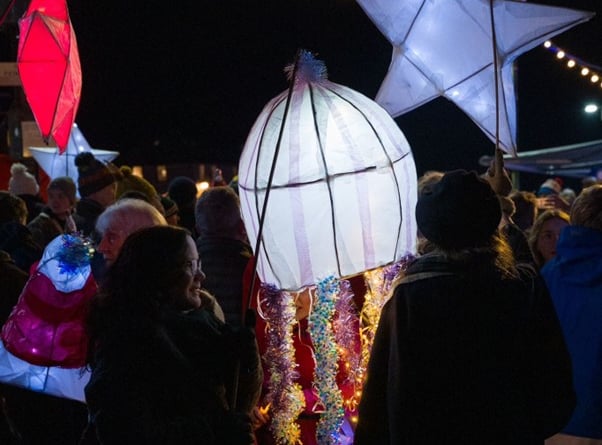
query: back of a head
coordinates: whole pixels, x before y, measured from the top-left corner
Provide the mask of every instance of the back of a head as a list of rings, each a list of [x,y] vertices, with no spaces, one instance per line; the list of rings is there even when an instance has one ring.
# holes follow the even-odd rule
[[[559,197],[563,199],[568,204],[569,208],[573,203],[577,196],[574,190],[570,188],[565,188],[559,193]]]
[[[96,228],[102,235],[109,227],[113,230],[121,230],[126,236],[140,229],[155,226],[164,226],[168,224],[165,219],[157,209],[150,204],[140,199],[123,198],[110,206],[100,215],[96,224]]]
[[[116,199],[120,199],[125,194],[129,192],[137,192],[146,197],[145,201],[150,202],[157,193],[155,187],[145,179],[135,175],[130,167],[125,165],[120,167],[121,179],[117,182],[116,195]]]
[[[444,175],[444,172],[432,170],[428,170],[418,180],[418,196],[422,196],[424,192],[428,192],[437,182],[439,182]]]
[[[176,202],[180,210],[190,207],[193,207],[196,200],[197,191],[195,182],[190,178],[184,176],[180,176],[173,179],[168,186],[168,194],[171,199]]]
[[[539,188],[537,192],[537,197],[543,197],[551,195],[558,195],[562,191],[563,181],[561,178],[556,177],[554,178],[548,178]]]
[[[501,210],[498,197],[489,184],[475,173],[462,170],[457,170],[445,174],[441,179],[430,187],[423,190],[423,194],[419,197],[416,208],[416,216],[418,228],[426,238],[444,251],[455,251],[488,245],[493,235],[497,232],[497,228],[501,218]]]
[[[525,191],[516,191],[511,193],[509,197],[514,203],[515,207],[515,212],[512,218],[516,225],[523,231],[530,229],[534,222],[537,212],[537,198],[534,193]]]
[[[15,163],[10,167],[11,177],[9,180],[9,192],[15,195],[37,195],[39,191],[39,187],[34,176],[27,171],[27,167],[20,163]]]
[[[602,184],[596,184],[598,185],[593,185],[583,190],[573,203],[571,210],[571,225],[582,226],[597,230],[602,231]]]
[[[153,305],[161,302],[163,298],[168,298],[169,292],[178,282],[184,274],[185,250],[186,252],[188,232],[184,229],[172,226],[157,226],[140,229],[127,238],[115,262],[108,272],[107,280],[103,286],[103,293],[117,293],[128,296],[129,301],[123,304],[133,307],[139,307],[141,311],[151,310]]]
[[[218,236],[232,237],[236,236],[239,231],[241,219],[240,204],[239,198],[231,187],[227,186],[220,186],[207,189],[198,200],[195,209],[196,227],[200,236]]]
[[[166,218],[170,217],[178,213],[178,207],[175,201],[174,201],[170,198],[167,196],[162,196],[160,199],[162,205],[164,209],[165,215]]]
[[[596,176],[589,176],[582,178],[581,183],[582,190],[598,183]]]
[[[17,196],[7,191],[0,191],[0,225],[10,222],[16,222],[20,224],[24,223],[24,222],[27,217],[27,208],[25,202]]]

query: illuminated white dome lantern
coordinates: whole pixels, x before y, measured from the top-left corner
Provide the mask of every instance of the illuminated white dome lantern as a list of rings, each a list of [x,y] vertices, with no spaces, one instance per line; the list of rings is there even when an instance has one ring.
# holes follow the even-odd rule
[[[310,53],[301,51],[295,66],[288,69],[292,89],[274,98],[266,105],[253,126],[242,153],[239,165],[239,188],[243,218],[251,244],[256,245],[266,193],[269,189],[257,262],[257,272],[262,282],[276,285],[280,289],[295,290],[314,283],[325,276],[345,277],[400,260],[404,255],[414,252],[416,232],[414,213],[417,191],[415,166],[409,144],[397,125],[386,111],[373,101],[352,89],[328,81],[323,63],[314,59]]]

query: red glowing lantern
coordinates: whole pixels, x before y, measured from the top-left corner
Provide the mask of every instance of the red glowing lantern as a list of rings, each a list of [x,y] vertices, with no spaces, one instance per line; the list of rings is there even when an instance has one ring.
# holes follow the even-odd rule
[[[71,129],[74,122],[80,99],[81,87],[81,70],[76,38],[69,17],[66,0],[32,0],[26,13],[19,21],[20,34],[17,61],[19,73],[24,91],[41,133],[46,142],[52,135],[61,153],[66,150]]]

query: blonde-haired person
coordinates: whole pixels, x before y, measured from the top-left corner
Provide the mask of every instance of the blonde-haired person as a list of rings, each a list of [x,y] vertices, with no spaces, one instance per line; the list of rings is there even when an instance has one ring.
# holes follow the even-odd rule
[[[529,233],[528,241],[537,267],[540,269],[551,259],[556,255],[556,246],[561,232],[570,222],[569,215],[561,210],[546,210],[537,217]]]

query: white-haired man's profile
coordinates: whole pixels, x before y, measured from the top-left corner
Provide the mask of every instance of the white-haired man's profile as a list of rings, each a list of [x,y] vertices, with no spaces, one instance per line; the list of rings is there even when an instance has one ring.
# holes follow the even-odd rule
[[[105,211],[100,215],[96,224],[96,229],[102,237],[97,249],[104,257],[107,264],[112,264],[117,258],[123,244],[128,236],[136,231],[147,227],[168,225],[165,218],[154,206],[142,200],[125,198],[118,201],[105,209]]]

